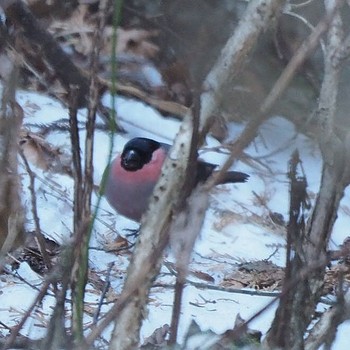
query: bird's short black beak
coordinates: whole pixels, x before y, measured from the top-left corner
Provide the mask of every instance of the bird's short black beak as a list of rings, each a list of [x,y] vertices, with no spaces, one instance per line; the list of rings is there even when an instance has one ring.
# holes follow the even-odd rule
[[[122,167],[127,170],[131,171],[135,171],[143,167],[142,166],[141,158],[138,152],[137,152],[133,150],[129,150],[123,154],[121,162]]]

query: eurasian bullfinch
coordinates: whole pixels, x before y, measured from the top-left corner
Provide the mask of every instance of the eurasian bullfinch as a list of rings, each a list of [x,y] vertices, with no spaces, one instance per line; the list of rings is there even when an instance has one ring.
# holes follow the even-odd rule
[[[108,171],[106,182],[105,193],[107,199],[111,206],[117,210],[117,212],[135,221],[140,221],[142,215],[147,209],[149,199],[160,175],[162,166],[165,159],[170,148],[170,145],[162,143],[146,138],[134,138],[126,143],[121,154],[116,157],[112,162]],[[212,174],[216,165],[210,164],[203,161],[198,161],[197,176],[197,182],[204,181]],[[225,176],[220,183],[222,184],[227,183],[244,182],[248,179],[249,175],[240,172],[230,171]]]

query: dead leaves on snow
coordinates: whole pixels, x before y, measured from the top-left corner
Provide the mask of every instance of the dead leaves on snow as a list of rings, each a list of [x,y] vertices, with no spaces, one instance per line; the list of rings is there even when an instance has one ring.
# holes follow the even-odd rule
[[[72,172],[71,167],[71,159],[60,147],[56,147],[52,145],[48,142],[41,136],[37,134],[27,131],[22,131],[20,137],[19,145],[23,154],[27,161],[37,167],[37,168],[55,173],[66,174],[71,176]]]
[[[225,277],[222,286],[226,287],[235,288],[250,288],[258,290],[273,291],[278,290],[281,288],[284,275],[284,269],[268,261],[262,260],[263,261],[248,262],[240,264],[237,269]]]
[[[261,261],[246,262],[238,265],[237,269],[225,276],[221,286],[225,288],[234,288],[238,289],[243,288],[249,288],[261,291],[280,291],[283,283],[284,275],[284,268],[278,266],[266,260],[259,260]],[[340,261],[339,263],[329,268],[328,269],[325,276],[324,283],[323,295],[330,294],[336,295],[340,283],[350,285],[350,265],[344,261]]]

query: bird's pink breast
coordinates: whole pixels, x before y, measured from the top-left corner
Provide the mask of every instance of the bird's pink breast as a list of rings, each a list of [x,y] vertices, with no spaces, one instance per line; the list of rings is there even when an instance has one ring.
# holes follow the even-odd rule
[[[153,153],[153,156],[150,162],[144,165],[142,169],[133,172],[123,169],[120,165],[120,156],[117,157],[112,163],[110,174],[109,174],[106,186],[106,196],[110,204],[121,214],[134,220],[139,221],[142,215],[147,208],[149,199],[157,182],[161,172],[162,165],[166,156],[165,152],[161,148]]]

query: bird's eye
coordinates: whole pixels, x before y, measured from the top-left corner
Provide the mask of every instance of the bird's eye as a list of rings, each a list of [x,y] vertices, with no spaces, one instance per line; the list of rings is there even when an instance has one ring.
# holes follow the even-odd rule
[[[143,165],[142,158],[140,154],[137,151],[133,150],[129,150],[125,152],[124,152],[122,156],[121,164],[124,169],[131,171],[135,171],[141,169]]]

